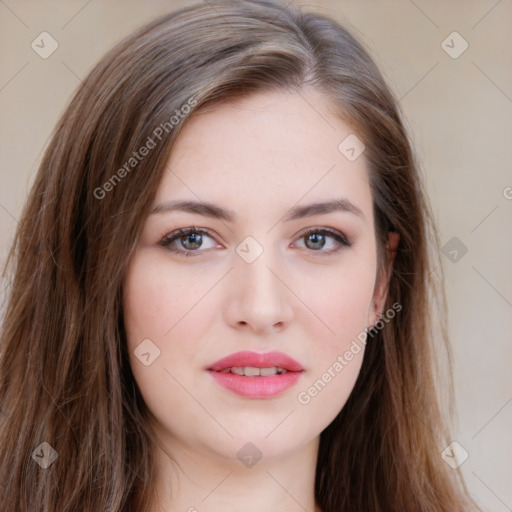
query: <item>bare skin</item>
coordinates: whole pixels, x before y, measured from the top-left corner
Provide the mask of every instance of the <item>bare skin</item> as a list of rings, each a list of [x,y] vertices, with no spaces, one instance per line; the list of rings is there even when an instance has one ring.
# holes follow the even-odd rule
[[[234,222],[183,211],[167,211],[149,215],[124,281],[124,311],[132,372],[152,414],[151,423],[159,438],[157,491],[158,501],[151,510],[170,512],[216,512],[277,510],[288,512],[321,512],[314,499],[315,472],[320,434],[342,409],[358,377],[365,346],[313,397],[307,391],[367,327],[375,324],[386,297],[386,278],[377,276],[377,254],[371,196],[364,153],[351,162],[337,148],[353,130],[330,112],[328,102],[319,92],[309,89],[298,93],[284,92],[254,95],[191,118],[180,135],[155,198],[154,208],[172,200],[204,201],[234,211]],[[260,399],[242,397],[220,386],[205,369],[216,360],[241,350],[284,352],[305,368],[297,384],[275,397]],[[286,221],[285,214],[293,207],[343,198],[355,207]],[[133,351],[147,338],[161,351],[150,366],[142,364]],[[264,251],[250,264],[235,251],[250,235]],[[181,235],[166,246],[159,244],[165,235],[187,226],[210,231],[199,239]],[[237,454],[248,442],[262,454],[257,463],[248,468]],[[329,234],[303,235],[310,228],[326,228],[341,235],[353,244],[346,246]],[[301,392],[310,398],[307,404],[297,398]],[[258,247],[241,245],[250,252]]]

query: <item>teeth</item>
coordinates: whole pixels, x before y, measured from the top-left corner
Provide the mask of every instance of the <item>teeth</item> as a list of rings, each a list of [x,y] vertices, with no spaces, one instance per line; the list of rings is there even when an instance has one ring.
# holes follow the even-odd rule
[[[261,376],[272,376],[277,374],[277,368],[275,367],[271,367],[269,368],[261,368],[259,373],[260,373]]]
[[[273,367],[263,368],[253,367],[247,366],[249,367],[234,367],[223,370],[224,374],[230,372],[242,376],[246,376],[250,377],[257,376],[272,376],[280,374],[287,373],[288,370],[278,367]]]
[[[255,376],[259,376],[260,374],[260,368],[254,367],[246,367],[245,366],[244,371],[245,376],[250,376],[248,377]]]

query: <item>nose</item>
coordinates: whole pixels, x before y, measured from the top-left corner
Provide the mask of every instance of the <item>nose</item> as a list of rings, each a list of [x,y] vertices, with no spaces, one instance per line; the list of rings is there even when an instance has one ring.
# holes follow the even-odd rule
[[[239,330],[250,330],[261,335],[283,330],[290,322],[293,316],[293,310],[290,301],[293,295],[287,287],[283,270],[277,263],[276,259],[272,257],[270,250],[265,250],[253,263],[248,263],[237,255],[233,270],[230,274],[230,287],[229,302],[225,311],[228,324]]]

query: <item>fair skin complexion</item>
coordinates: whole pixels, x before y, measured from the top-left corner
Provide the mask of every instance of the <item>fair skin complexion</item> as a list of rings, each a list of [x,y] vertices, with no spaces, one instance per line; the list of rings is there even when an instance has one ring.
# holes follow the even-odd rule
[[[153,207],[177,200],[208,202],[232,211],[233,221],[182,211],[159,211],[148,216],[124,281],[124,310],[131,369],[150,413],[158,439],[156,488],[159,502],[151,509],[163,512],[259,512],[267,510],[320,512],[314,500],[314,479],[320,433],[330,424],[345,404],[359,373],[365,349],[359,351],[306,405],[298,400],[299,393],[308,390],[348,349],[363,329],[376,323],[384,305],[387,278],[378,278],[372,202],[364,154],[351,163],[337,148],[341,141],[354,131],[331,112],[325,96],[310,88],[299,93],[282,91],[255,95],[218,107],[188,120],[180,135],[154,199]],[[246,398],[221,387],[205,368],[219,359],[244,349],[259,352],[280,351],[292,357],[305,368],[296,385],[272,398]],[[344,198],[356,208],[287,220],[283,217],[294,207]],[[147,338],[160,350],[160,355],[146,367],[133,352]],[[248,468],[236,454],[248,442],[261,452],[261,459]],[[167,234],[186,227],[208,230],[210,234],[179,235],[166,247],[159,243]],[[244,244],[250,235],[264,251],[250,264],[235,251],[239,246],[254,254],[256,246]],[[303,235],[310,228],[327,228],[352,242],[347,247],[328,234]]]

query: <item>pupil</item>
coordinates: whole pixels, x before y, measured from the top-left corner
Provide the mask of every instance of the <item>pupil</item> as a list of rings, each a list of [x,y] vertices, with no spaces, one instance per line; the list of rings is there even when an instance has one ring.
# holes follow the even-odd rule
[[[201,235],[192,233],[184,237],[185,241],[185,246],[190,249],[196,249],[200,247],[201,243]],[[190,245],[186,246],[190,240],[193,247],[190,247]]]
[[[325,238],[324,235],[314,234],[312,234],[307,237],[307,241],[312,240],[313,242],[313,244],[320,244],[319,247],[317,246],[312,248],[321,248],[322,248],[325,242]]]

